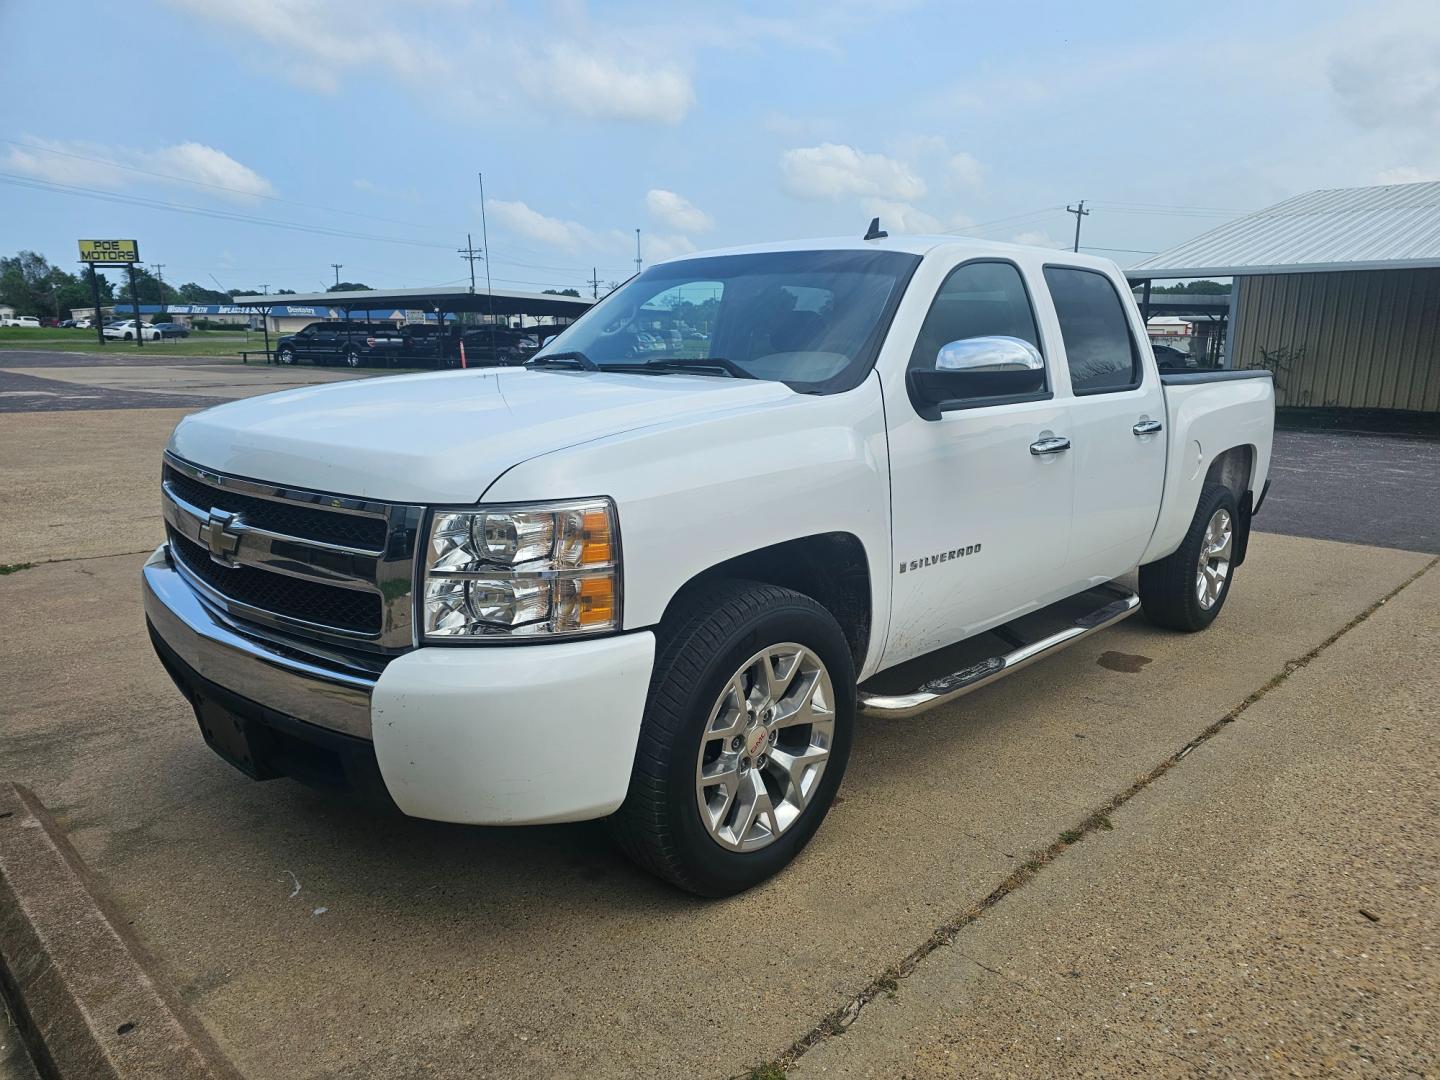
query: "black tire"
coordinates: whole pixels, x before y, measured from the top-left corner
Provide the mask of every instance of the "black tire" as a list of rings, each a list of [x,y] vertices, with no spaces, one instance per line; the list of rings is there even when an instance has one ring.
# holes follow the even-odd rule
[[[346,366],[354,369],[364,366],[364,360],[357,350],[351,349],[345,354],[344,359]]]
[[[276,358],[279,364],[286,365],[294,365],[296,361],[295,353],[289,348],[282,348],[277,354]]]
[[[778,872],[800,852],[819,827],[842,780],[852,741],[856,693],[853,663],[846,638],[833,616],[813,599],[787,589],[756,582],[726,581],[696,588],[659,627],[656,658],[627,799],[607,824],[622,850],[640,866],[687,891],[710,897],[728,896],[750,888]],[[704,726],[725,685],[747,659],[767,646],[791,641],[812,650],[828,671],[834,693],[835,720],[829,758],[814,794],[797,819],[766,847],[744,852],[722,847],[708,832],[697,805],[695,782]]]
[[[1141,567],[1139,573],[1139,593],[1146,618],[1157,626],[1180,631],[1192,632],[1205,629],[1216,619],[1228,596],[1235,571],[1233,554],[1240,522],[1236,499],[1226,486],[1211,483],[1203,487],[1194,517],[1179,548],[1164,559]],[[1232,528],[1231,557],[1219,592],[1210,608],[1203,607],[1198,594],[1197,577],[1201,553],[1212,517],[1222,509],[1228,512]]]

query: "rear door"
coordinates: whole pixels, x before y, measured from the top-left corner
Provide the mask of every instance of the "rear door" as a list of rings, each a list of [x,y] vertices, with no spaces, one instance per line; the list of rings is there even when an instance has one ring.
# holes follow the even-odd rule
[[[1074,497],[1068,564],[1077,588],[1111,579],[1134,568],[1147,544],[1158,515],[1166,461],[1165,408],[1159,376],[1142,349],[1139,319],[1122,299],[1120,281],[1096,268],[1047,264],[1043,273],[1059,327],[1071,389],[1070,424],[1074,470]]]

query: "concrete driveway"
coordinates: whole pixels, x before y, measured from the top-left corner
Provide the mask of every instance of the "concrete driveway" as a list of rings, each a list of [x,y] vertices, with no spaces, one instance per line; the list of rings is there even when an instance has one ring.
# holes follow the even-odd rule
[[[1363,1037],[1396,1050],[1386,1061],[1434,1069],[1433,1030],[1411,1021],[1435,1002],[1435,797],[1413,770],[1434,767],[1434,667],[1415,666],[1435,646],[1440,603],[1428,554],[1272,534],[1257,536],[1220,623],[1198,637],[1159,632],[1137,618],[952,707],[903,723],[862,722],[839,804],[805,855],[780,878],[733,900],[706,903],[670,890],[617,857],[596,825],[477,830],[404,819],[282,781],[255,785],[212,755],[146,643],[137,590],[138,565],[159,534],[154,487],[159,448],[179,411],[148,409],[7,417],[0,429],[1,492],[1,562],[41,564],[0,578],[0,649],[7,676],[0,717],[6,776],[33,786],[208,1031],[247,1076],[727,1076],[769,1062],[797,1074],[861,1075],[1185,1071],[1216,1061],[1243,1073],[1280,1069],[1273,1037],[1244,1033],[1245,1000],[1264,1001],[1277,1030],[1331,1030],[1355,1004],[1345,987],[1378,975],[1321,958],[1256,978],[1237,976],[1235,940],[1268,938],[1266,896],[1319,935],[1296,894],[1336,894],[1347,910],[1370,903],[1336,877],[1413,881],[1415,917],[1386,924],[1391,979]],[[1205,1049],[1171,1045],[1188,1000],[1228,1009]],[[1226,851],[1265,806],[1278,806],[1266,845]],[[1378,867],[1360,858],[1364,831],[1408,838]],[[1284,1051],[1313,1073],[1341,1046],[1329,1037]],[[1405,739],[1375,737],[1377,701],[1405,721]],[[1347,777],[1346,734],[1362,735],[1366,769]],[[962,950],[978,967],[935,966]]]

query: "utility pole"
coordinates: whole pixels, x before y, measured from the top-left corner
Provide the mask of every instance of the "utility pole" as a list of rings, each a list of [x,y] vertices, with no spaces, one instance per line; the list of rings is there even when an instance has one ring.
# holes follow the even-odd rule
[[[262,294],[268,295],[268,284],[261,284]]]
[[[166,312],[165,289],[163,278],[163,274],[164,264],[151,264],[155,272],[159,284],[160,310],[160,314],[162,317],[159,321],[165,321],[164,316]]]
[[[598,272],[597,268],[592,267],[592,277],[589,282],[592,287],[592,298],[598,299],[598,291],[599,285]]]
[[[1084,216],[1089,216],[1090,211],[1085,210],[1085,200],[1081,199],[1076,207],[1066,206],[1066,211],[1076,216],[1076,224],[1073,251],[1078,253],[1081,225],[1081,221]]]
[[[642,267],[640,229],[636,227],[636,255],[635,262],[637,275],[641,272]]]
[[[343,264],[330,264],[333,268],[335,272],[335,285],[339,286],[339,270],[343,268]]]
[[[490,336],[489,341],[492,358],[494,354],[494,327],[493,288],[491,282],[491,274],[488,256],[488,227],[486,217],[486,204],[483,177],[483,172],[477,172],[479,184],[482,216],[482,242],[485,259],[487,294],[487,315],[490,327]]]
[[[462,249],[458,249],[458,254],[468,261],[470,273],[470,291],[473,295],[475,289],[475,273],[474,264],[476,260],[483,260],[484,256],[474,249],[471,234],[467,233],[467,246]]]

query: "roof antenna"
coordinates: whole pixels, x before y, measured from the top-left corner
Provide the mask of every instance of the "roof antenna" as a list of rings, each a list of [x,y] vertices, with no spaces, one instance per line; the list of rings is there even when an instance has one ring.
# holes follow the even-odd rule
[[[863,239],[867,241],[876,240],[887,237],[888,233],[880,228],[880,220],[878,216],[873,218]]]

